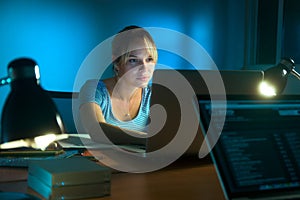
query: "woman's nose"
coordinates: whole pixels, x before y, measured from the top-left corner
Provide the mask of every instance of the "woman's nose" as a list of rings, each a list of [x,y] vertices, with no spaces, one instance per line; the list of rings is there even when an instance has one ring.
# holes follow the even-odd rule
[[[141,70],[146,69],[148,64],[146,60],[142,60],[144,61],[141,61],[139,68]]]

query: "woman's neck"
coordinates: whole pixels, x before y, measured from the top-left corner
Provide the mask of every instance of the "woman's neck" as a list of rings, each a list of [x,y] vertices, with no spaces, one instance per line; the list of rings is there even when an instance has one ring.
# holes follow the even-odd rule
[[[114,86],[112,90],[112,95],[114,98],[118,98],[118,99],[126,101],[130,101],[140,90],[140,88],[135,87],[131,87],[116,78]]]

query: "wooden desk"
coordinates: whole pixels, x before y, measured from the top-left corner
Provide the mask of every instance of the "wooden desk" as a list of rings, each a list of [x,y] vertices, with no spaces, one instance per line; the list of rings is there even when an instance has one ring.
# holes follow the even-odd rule
[[[139,200],[157,200],[164,199],[162,200],[170,199],[174,200],[179,199],[190,200],[197,199],[224,199],[224,197],[213,165],[208,162],[185,160],[181,160],[174,163],[170,166],[164,169],[149,173],[138,174],[124,173],[115,173],[112,175],[111,186],[111,195],[106,197],[98,198],[102,200],[118,200],[122,199]],[[0,168],[0,190],[2,191],[23,192],[33,194],[39,196],[27,186],[27,168]]]

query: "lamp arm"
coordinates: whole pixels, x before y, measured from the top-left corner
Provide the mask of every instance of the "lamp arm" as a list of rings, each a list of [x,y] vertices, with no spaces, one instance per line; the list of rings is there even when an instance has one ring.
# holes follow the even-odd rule
[[[300,75],[296,70],[292,69],[291,71],[291,75],[292,74],[300,80]]]

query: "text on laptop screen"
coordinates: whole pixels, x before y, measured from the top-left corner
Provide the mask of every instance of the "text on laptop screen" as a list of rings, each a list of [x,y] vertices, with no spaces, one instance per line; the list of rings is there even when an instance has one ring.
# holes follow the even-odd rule
[[[217,167],[223,186],[227,191],[229,197],[235,197],[244,195],[253,191],[257,191],[257,196],[260,192],[265,194],[274,190],[278,192],[282,190],[289,191],[295,190],[300,187],[300,100],[227,100],[226,120],[220,137],[217,143],[213,148],[213,159]],[[211,107],[211,101],[199,99],[199,103],[203,127],[207,130],[210,121]]]

